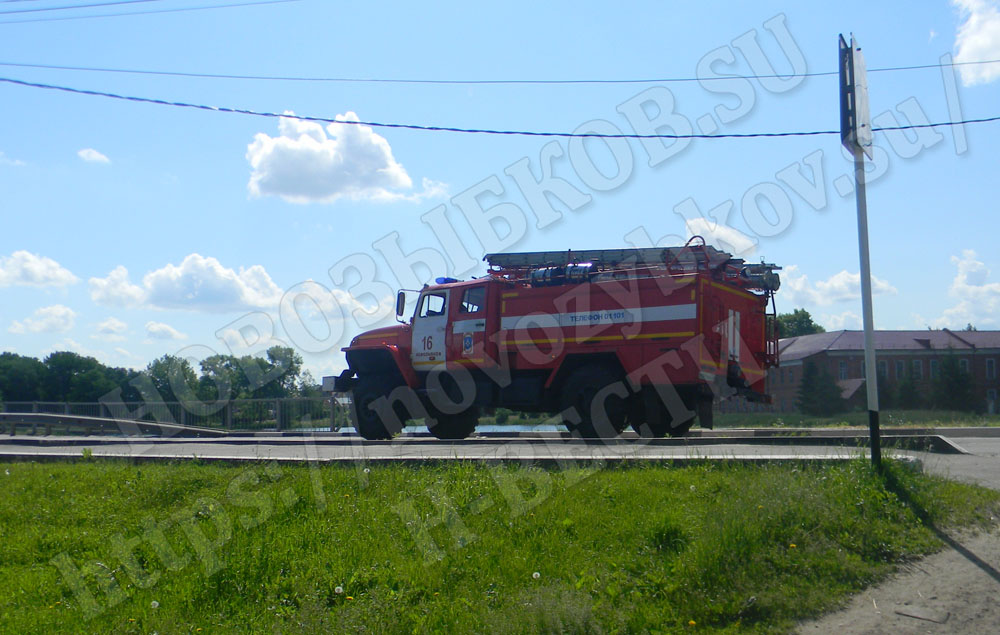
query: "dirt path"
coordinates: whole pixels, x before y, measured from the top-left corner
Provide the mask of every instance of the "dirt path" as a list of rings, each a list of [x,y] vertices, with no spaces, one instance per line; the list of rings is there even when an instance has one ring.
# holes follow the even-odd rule
[[[817,620],[801,624],[797,632],[802,634],[835,633],[841,634],[870,633],[914,634],[918,633],[979,634],[1000,634],[1000,518],[990,533],[946,539],[950,543],[943,551],[907,566],[904,570],[877,588],[865,590],[853,598],[847,607]]]

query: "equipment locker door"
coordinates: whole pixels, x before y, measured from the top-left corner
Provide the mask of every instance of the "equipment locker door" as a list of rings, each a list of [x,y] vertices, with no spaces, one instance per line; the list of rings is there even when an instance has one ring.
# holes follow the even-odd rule
[[[448,319],[448,311],[449,289],[424,292],[419,299],[416,313],[413,321],[411,359],[415,369],[426,371],[446,362],[446,327]]]

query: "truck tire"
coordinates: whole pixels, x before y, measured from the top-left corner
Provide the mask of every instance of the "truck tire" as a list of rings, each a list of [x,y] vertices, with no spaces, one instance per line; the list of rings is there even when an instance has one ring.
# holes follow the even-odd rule
[[[675,421],[668,407],[664,404],[654,387],[645,387],[640,396],[641,407],[636,408],[630,422],[634,431],[642,438],[661,438],[667,436],[676,437],[685,435],[690,429],[695,421],[696,415],[693,408],[695,404],[690,392],[678,390],[685,406],[691,412],[690,416],[680,421]]]
[[[360,376],[352,391],[350,414],[352,423],[357,433],[367,440],[383,440],[390,439],[401,430],[390,417],[388,422],[380,409],[374,406],[379,398],[389,395],[396,384],[387,378],[379,376]]]
[[[564,423],[571,432],[583,438],[615,438],[626,428],[627,403],[625,398],[609,388],[620,381],[620,377],[606,366],[591,365],[579,368],[572,373],[563,385],[561,410],[573,409],[579,418],[579,423],[574,423],[564,418]]]
[[[467,438],[474,432],[479,418],[479,409],[474,407],[457,414],[434,413],[434,418],[437,422],[432,425],[428,424],[428,428],[432,435],[439,439],[446,440],[455,440]]]

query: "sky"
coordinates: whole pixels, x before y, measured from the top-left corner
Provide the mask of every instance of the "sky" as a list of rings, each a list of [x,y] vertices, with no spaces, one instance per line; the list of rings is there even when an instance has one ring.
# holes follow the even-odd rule
[[[138,102],[0,82],[0,347],[39,358],[68,349],[116,366],[139,368],[167,353],[196,361],[214,353],[255,354],[276,343],[295,347],[316,379],[346,367],[341,348],[360,331],[393,323],[394,293],[440,276],[467,278],[485,273],[482,256],[491,252],[677,245],[695,233],[741,257],[783,266],[778,311],[806,308],[826,329],[859,328],[861,311],[856,207],[851,160],[838,135],[640,140],[472,134],[335,123],[353,121],[501,130],[617,134],[746,134],[839,131],[838,35],[853,33],[865,54],[872,121],[879,128],[1000,116],[1000,64],[967,64],[1000,58],[1000,4],[995,0],[871,3],[597,2],[379,3],[306,0],[237,6],[235,1],[159,0],[59,9],[102,2],[0,1],[0,78],[163,101],[328,120],[316,121]],[[1000,328],[999,221],[1000,121],[952,127],[876,132],[867,189],[876,328]],[[286,78],[419,80],[415,83],[290,80]],[[545,83],[538,80],[651,80],[646,82]],[[79,68],[166,72],[170,74],[93,71]],[[922,64],[930,69],[879,71]],[[254,76],[249,80],[189,75]]]

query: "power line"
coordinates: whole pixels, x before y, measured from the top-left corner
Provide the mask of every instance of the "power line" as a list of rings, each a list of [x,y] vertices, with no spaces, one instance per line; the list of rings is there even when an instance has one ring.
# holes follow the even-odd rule
[[[113,13],[103,13],[87,15],[28,19],[24,20],[6,20],[0,21],[0,25],[7,24],[19,24],[87,19],[144,15],[172,13],[241,7],[276,4],[298,2],[302,0],[257,0],[220,5],[212,5],[167,9]],[[151,2],[160,0],[147,0]]]
[[[731,75],[699,78],[695,77],[642,78],[622,79],[549,79],[527,80],[503,79],[471,80],[384,78],[317,77],[303,76],[251,75],[132,69],[57,65],[5,62],[0,62],[0,66],[56,70],[199,78],[243,80],[347,83],[431,84],[455,85],[482,84],[502,85],[523,84],[629,84],[652,83],[676,83],[741,79],[787,79],[793,75],[767,74]],[[985,64],[1000,63],[1000,59],[988,60],[901,66],[868,69],[868,73],[904,71]],[[794,77],[838,76],[839,70],[798,74]]]
[[[787,137],[815,136],[840,134],[840,130],[797,131],[785,132],[704,134],[634,134],[576,133],[486,129],[363,121],[355,121],[233,108],[121,95],[112,93],[30,82],[9,78],[0,77],[0,82],[29,87],[59,91],[82,95],[97,96],[127,101],[218,112],[270,118],[286,118],[312,122],[359,125],[381,128],[494,135],[544,137],[622,139],[703,139]],[[1000,121],[1000,116],[948,122],[874,128],[872,132],[928,128]]]
[[[161,0],[117,0],[113,1],[87,4],[52,7],[8,10],[0,11],[0,15],[34,13],[41,12],[80,9],[122,5],[163,1]]]

